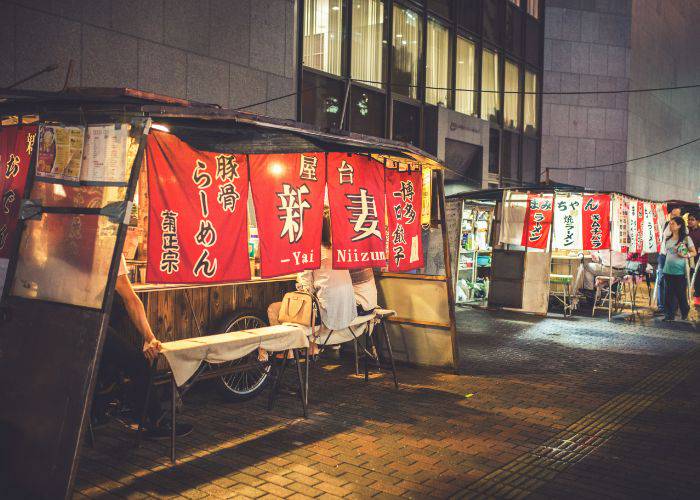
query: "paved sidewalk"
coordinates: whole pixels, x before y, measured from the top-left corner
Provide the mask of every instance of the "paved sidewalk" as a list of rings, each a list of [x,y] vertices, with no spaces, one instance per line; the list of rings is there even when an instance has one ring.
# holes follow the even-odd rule
[[[180,440],[179,465],[169,466],[167,442],[149,442],[135,450],[132,436],[117,424],[98,430],[96,449],[84,448],[74,497],[93,497],[274,498],[399,496],[413,498],[463,496],[558,498],[693,496],[699,488],[700,439],[697,434],[700,405],[700,332],[692,325],[663,325],[646,319],[643,324],[575,317],[571,319],[547,318],[465,309],[459,311],[462,366],[460,375],[400,366],[401,391],[394,391],[390,376],[383,372],[367,384],[353,375],[350,360],[324,362],[313,372],[309,419],[301,419],[297,399],[282,397],[274,411],[268,413],[261,398],[242,404],[230,404],[205,386],[186,396],[183,416],[197,426],[193,434]]]

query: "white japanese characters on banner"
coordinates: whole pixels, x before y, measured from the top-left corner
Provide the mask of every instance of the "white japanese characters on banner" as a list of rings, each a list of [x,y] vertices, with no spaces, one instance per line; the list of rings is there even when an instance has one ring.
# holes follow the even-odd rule
[[[637,246],[638,237],[637,236],[637,221],[638,217],[637,210],[637,200],[626,198],[625,202],[628,208],[627,212],[628,232],[628,251],[633,253],[638,251]]]
[[[582,211],[583,197],[579,194],[569,194],[557,193],[554,202],[554,220],[553,225],[554,231],[553,250],[579,250],[583,248],[582,233]]]

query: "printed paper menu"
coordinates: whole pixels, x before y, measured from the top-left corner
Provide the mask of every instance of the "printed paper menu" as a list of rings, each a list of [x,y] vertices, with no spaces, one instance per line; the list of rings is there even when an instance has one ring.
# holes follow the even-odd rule
[[[85,128],[81,126],[67,126],[41,125],[39,128],[38,149],[36,172],[37,178],[48,181],[63,182],[79,182],[83,150]]]
[[[128,181],[126,164],[130,124],[109,124],[105,125],[91,125],[87,127],[80,181],[86,184],[117,184],[126,185]]]

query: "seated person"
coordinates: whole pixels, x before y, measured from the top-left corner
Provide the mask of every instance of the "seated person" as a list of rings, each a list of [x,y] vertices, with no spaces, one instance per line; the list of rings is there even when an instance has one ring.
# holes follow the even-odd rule
[[[323,218],[321,258],[320,268],[315,270],[307,270],[298,274],[296,289],[314,294],[318,301],[320,309],[321,328],[328,330],[341,330],[348,327],[357,316],[357,311],[352,282],[348,270],[336,270],[332,268],[330,217],[326,211]],[[268,318],[271,325],[279,324],[279,313],[281,302],[275,302],[268,307]],[[313,355],[319,353],[316,345],[313,341],[309,353]],[[259,359],[264,360],[266,356],[261,349]]]
[[[371,314],[378,307],[377,300],[377,291],[373,271],[371,268],[365,268],[363,269],[355,269],[349,271],[353,286],[355,298],[357,305],[357,312],[358,316],[365,316]]]
[[[134,420],[140,420],[143,411],[149,380],[150,365],[157,357],[162,345],[151,330],[142,302],[134,291],[128,278],[125,259],[122,254],[115,289],[121,298],[128,316],[143,339],[143,347],[141,351],[118,334],[112,327],[108,328],[103,348],[98,377],[103,380],[107,373],[121,372],[130,380],[126,398],[133,411]],[[147,432],[146,436],[153,438],[168,438],[171,434],[171,423],[165,419],[158,395],[152,386],[145,421],[143,425]],[[176,435],[183,436],[190,433],[193,428],[190,424],[183,423],[176,426]]]
[[[612,273],[613,277],[623,277],[627,272],[625,268],[626,264],[626,255],[621,252],[617,252],[613,251],[611,256],[611,252],[607,250],[591,251],[591,261],[584,263],[584,273],[583,280],[584,290],[595,291],[595,278],[599,276],[610,276],[610,271],[612,261]]]

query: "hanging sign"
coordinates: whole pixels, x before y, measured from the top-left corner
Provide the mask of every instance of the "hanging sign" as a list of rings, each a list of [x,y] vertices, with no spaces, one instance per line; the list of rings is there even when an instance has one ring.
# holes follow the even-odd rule
[[[652,253],[659,252],[660,248],[661,236],[659,232],[658,208],[656,203],[651,203],[651,212],[653,223],[653,228],[655,245],[655,249]]]
[[[0,128],[0,166],[3,174],[0,178],[1,192],[2,197],[0,201],[0,258],[9,258],[16,243],[19,208],[24,192],[32,153],[36,142],[37,126],[11,126]]]
[[[174,135],[152,131],[147,140],[146,157],[148,169],[149,219],[147,281],[153,283],[212,283],[250,280],[250,268],[247,250],[247,224],[248,170],[245,156],[195,150]]]
[[[650,202],[643,202],[643,217],[642,221],[643,227],[643,240],[642,253],[656,253],[658,250],[656,239],[656,234],[654,218],[654,211]]]
[[[626,201],[628,208],[628,240],[629,244],[628,251],[632,253],[641,252],[641,247],[638,249],[638,240],[637,236],[638,228],[637,222],[638,222],[637,210],[638,208],[636,200],[628,199]]]
[[[656,204],[657,227],[657,231],[659,240],[659,246],[664,239],[663,235],[668,213],[666,204]]]
[[[610,210],[611,208],[610,195],[583,195],[583,250],[599,250],[610,249]]]
[[[637,217],[636,226],[636,251],[639,253],[644,253],[644,215],[645,217],[644,203],[641,201],[635,201],[636,205],[636,213]]]
[[[549,238],[553,216],[553,198],[550,196],[545,196],[537,194],[528,194],[524,228],[521,244],[527,248],[542,249],[546,249]]]
[[[327,178],[328,192],[331,220],[333,259],[333,269],[350,269],[386,266],[384,182],[384,165],[365,156],[342,153],[332,153],[328,155]]]
[[[386,169],[386,202],[389,226],[388,244],[389,252],[389,271],[408,271],[424,267],[424,260],[420,225],[422,206],[421,200],[422,184],[420,171],[401,172],[397,169]]]
[[[554,231],[553,250],[578,250],[582,249],[582,215],[583,197],[579,194],[557,193],[554,199],[553,217],[554,223],[553,222]]]
[[[628,205],[623,197],[616,195],[612,195],[612,243],[611,241],[612,250],[618,252],[627,252],[629,247],[628,236],[628,232],[629,228],[628,223]]]
[[[36,169],[36,176],[38,180],[61,183],[78,184],[80,179],[85,132],[85,128],[81,126],[60,126],[43,124],[39,126],[37,145],[38,149]]]
[[[85,137],[85,143],[80,178],[81,184],[108,185],[119,185],[124,186],[128,185],[127,164],[130,124],[89,125],[86,130]]]
[[[422,173],[422,177],[421,222],[422,225],[426,226],[430,225],[431,217],[432,187],[432,170],[428,168],[423,168]]]
[[[294,273],[308,269],[317,269],[320,265],[320,251],[324,198],[326,178],[325,153],[309,153],[307,154],[250,155],[250,170],[252,193],[258,226],[261,261],[261,277],[266,278]]]

